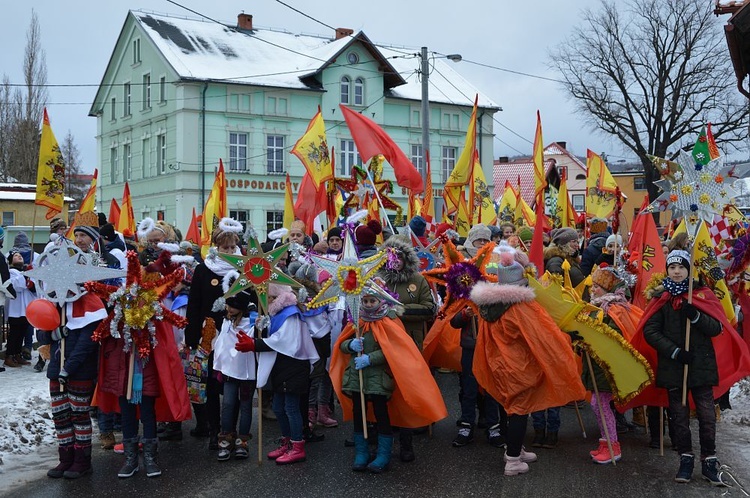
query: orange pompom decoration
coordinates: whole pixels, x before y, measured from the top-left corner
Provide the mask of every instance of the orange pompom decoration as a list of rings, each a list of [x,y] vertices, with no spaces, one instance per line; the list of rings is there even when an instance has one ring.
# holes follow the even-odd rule
[[[50,301],[43,299],[37,299],[32,301],[27,305],[26,314],[29,323],[34,327],[41,330],[51,331],[60,326],[60,314],[57,307]]]

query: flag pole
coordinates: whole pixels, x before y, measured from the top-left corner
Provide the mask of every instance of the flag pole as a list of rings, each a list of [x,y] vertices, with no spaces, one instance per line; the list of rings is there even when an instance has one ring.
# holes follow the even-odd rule
[[[604,414],[603,410],[603,406],[599,392],[589,352],[585,350],[585,354],[587,363],[593,384],[602,425],[604,432],[611,460],[613,465],[616,466],[615,458],[611,438]]]
[[[362,369],[359,369],[358,372],[360,391],[360,399],[362,415],[362,421],[364,438],[367,439],[368,437],[367,422],[367,416],[366,403],[364,389],[364,385],[363,374]],[[355,326],[355,337],[359,339],[362,338],[361,329],[357,326]],[[361,357],[363,354],[362,350],[357,355]]]
[[[688,295],[688,304],[692,305],[693,299],[693,285],[695,266],[693,263],[695,252],[695,240],[697,239],[698,233],[704,220],[700,220],[696,225],[695,232],[693,236],[693,246],[691,250],[691,259],[689,272]],[[687,405],[687,393],[688,371],[688,364],[685,364],[683,368],[682,402],[683,407]],[[692,323],[690,319],[686,320],[685,345],[685,351],[689,352],[690,348],[691,328]]]
[[[378,201],[380,206],[383,210],[388,225],[393,235],[396,235],[397,233],[394,229],[387,214],[387,213],[372,176],[368,168],[365,168],[369,180],[373,188],[376,197]]]

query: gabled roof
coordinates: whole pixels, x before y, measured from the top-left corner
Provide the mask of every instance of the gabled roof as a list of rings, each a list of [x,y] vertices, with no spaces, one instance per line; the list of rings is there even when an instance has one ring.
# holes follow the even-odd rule
[[[334,64],[349,65],[339,56],[352,44],[361,43],[379,64],[378,72],[362,68],[363,73],[369,71],[375,76],[381,73],[384,80],[384,89],[389,97],[421,101],[421,82],[414,75],[419,65],[419,58],[408,51],[398,50],[375,44],[362,32],[335,40],[329,38],[263,29],[246,30],[210,21],[179,18],[130,10],[129,15],[148,37],[181,80],[211,81],[304,90],[321,90],[314,76]],[[442,59],[438,58],[432,61],[433,71],[430,75],[430,101],[469,106],[475,94],[479,94],[479,107],[499,109],[498,105],[459,75]],[[111,58],[106,71],[113,70]]]
[[[534,202],[534,192],[535,188],[534,181],[534,164],[531,158],[523,158],[509,162],[495,163],[493,166],[493,177],[494,187],[493,198],[498,202],[505,191],[505,185],[507,181],[516,188],[520,179],[520,183],[521,197],[531,206]],[[544,161],[545,176],[549,176],[551,170],[556,163],[555,159],[548,159]]]
[[[553,142],[544,148],[544,155],[561,155],[565,156],[569,158],[575,163],[581,167],[584,171],[587,169],[585,163],[583,162],[576,156],[571,153],[564,147],[558,142]]]

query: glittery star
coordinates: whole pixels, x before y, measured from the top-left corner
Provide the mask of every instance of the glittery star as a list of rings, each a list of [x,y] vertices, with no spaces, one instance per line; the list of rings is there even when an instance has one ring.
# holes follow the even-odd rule
[[[37,291],[47,299],[61,306],[65,303],[75,301],[86,292],[81,287],[85,282],[125,277],[126,271],[90,265],[90,257],[74,245],[52,246],[40,255],[37,267],[22,273],[34,280],[41,282],[37,287]]]
[[[258,297],[261,314],[267,315],[268,303],[268,284],[273,283],[295,287],[302,287],[299,283],[281,271],[276,265],[287,253],[289,244],[275,248],[268,252],[264,251],[257,239],[251,238],[248,242],[248,256],[233,255],[218,253],[218,257],[232,265],[240,275],[225,294],[225,298],[231,297],[247,289],[253,289]]]

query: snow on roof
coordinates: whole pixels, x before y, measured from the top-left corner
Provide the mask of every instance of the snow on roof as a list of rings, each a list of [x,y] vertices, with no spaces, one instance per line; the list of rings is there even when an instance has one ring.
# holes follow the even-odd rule
[[[0,190],[0,200],[32,201],[36,201],[36,192],[16,191]],[[64,199],[65,202],[72,202],[75,200],[73,198],[65,196]]]
[[[558,142],[553,142],[546,147],[543,152],[544,155],[563,155],[570,158],[584,170],[586,170],[586,164],[583,162],[576,156],[571,153]]]
[[[362,33],[336,40],[309,35],[300,35],[263,29],[243,30],[209,21],[176,18],[149,13],[130,11],[136,20],[181,78],[203,80],[221,80],[237,84],[246,84],[296,89],[318,89],[302,80],[324,68],[334,56]],[[433,71],[430,75],[430,101],[471,106],[475,94],[479,93],[479,106],[499,108],[497,104],[453,70],[444,59],[435,58]],[[389,95],[398,98],[421,100],[421,82],[415,77],[408,78],[419,68],[419,58],[392,58],[397,55],[402,57],[405,53],[372,43],[371,48],[380,52],[387,63],[391,64],[398,74]]]
[[[516,160],[511,162],[496,163],[493,165],[494,199],[499,202],[505,190],[506,180],[516,189],[520,178],[520,183],[521,197],[531,206],[534,201],[534,166],[532,158]],[[545,160],[545,172],[549,173],[550,168],[556,163],[553,159]]]

